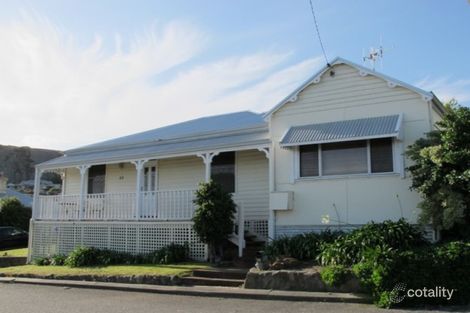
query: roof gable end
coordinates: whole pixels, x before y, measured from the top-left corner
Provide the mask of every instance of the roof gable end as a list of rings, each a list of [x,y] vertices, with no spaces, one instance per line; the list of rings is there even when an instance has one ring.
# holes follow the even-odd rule
[[[443,111],[443,105],[432,92],[429,92],[394,78],[350,61],[339,57],[336,57],[330,64],[330,66],[326,65],[303,83],[289,95],[282,100],[270,110],[264,114],[264,118],[267,119],[285,105],[290,102],[295,102],[297,99],[299,94],[310,85],[319,83],[323,75],[332,67],[336,65],[344,64],[357,69],[360,76],[364,76],[371,75],[386,81],[389,87],[394,88],[392,87],[400,86],[421,95],[424,101],[432,101]]]

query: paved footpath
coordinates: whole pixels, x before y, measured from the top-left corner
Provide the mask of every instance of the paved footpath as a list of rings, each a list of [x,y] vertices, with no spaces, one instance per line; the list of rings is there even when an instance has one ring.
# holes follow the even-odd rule
[[[107,290],[74,288],[64,287],[30,285],[11,283],[9,284],[0,284],[0,313],[7,313],[61,313],[65,312],[70,313],[127,313],[132,312],[173,313],[181,312],[210,313],[221,312],[225,313],[238,312],[248,313],[255,312],[267,312],[271,313],[282,312],[290,313],[317,312],[354,313],[383,312],[381,313],[407,312],[395,310],[380,310],[371,305],[362,304],[329,303],[294,301],[236,299],[188,296]],[[416,310],[411,312],[421,312]]]

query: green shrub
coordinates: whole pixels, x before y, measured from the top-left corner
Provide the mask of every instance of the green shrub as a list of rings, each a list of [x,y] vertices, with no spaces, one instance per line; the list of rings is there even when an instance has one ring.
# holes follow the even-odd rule
[[[40,266],[46,266],[51,265],[51,259],[48,257],[42,257],[40,258],[35,258],[32,263],[35,265]]]
[[[63,266],[67,257],[67,256],[62,254],[58,254],[51,257],[50,265],[59,266]]]
[[[353,272],[369,290],[378,306],[385,307],[396,305],[392,300],[392,296],[397,292],[394,288],[399,283],[405,284],[407,289],[417,289],[443,287],[456,290],[453,295],[451,301],[444,298],[407,297],[398,305],[437,305],[466,304],[470,302],[470,249],[470,243],[452,242],[441,245],[426,246],[407,251],[387,250],[381,250],[377,249],[365,255],[364,259],[353,267]]]
[[[326,231],[319,233],[314,232],[296,235],[291,237],[284,236],[270,242],[264,249],[264,254],[271,260],[281,256],[286,256],[295,258],[301,260],[315,260],[320,252],[321,245],[324,243],[329,243],[335,240],[342,232],[326,230]]]
[[[142,255],[143,261],[141,262],[151,264],[168,264],[181,262],[187,259],[188,249],[187,245],[171,244],[167,246],[143,256]]]
[[[43,257],[34,259],[32,263],[35,265],[42,266],[47,266],[51,265],[56,266],[60,266],[64,265],[67,256],[62,254],[58,254],[50,257]]]
[[[9,197],[0,199],[0,226],[11,226],[20,228],[28,232],[29,226],[29,222],[31,218],[31,209],[22,205],[22,204],[17,198],[13,197]]]
[[[351,270],[343,266],[339,265],[332,265],[334,266],[329,266],[324,268],[321,272],[321,277],[322,279],[328,286],[337,287],[341,285],[346,282],[351,275]]]
[[[211,180],[209,183],[201,183],[196,193],[196,198],[194,201],[196,208],[193,219],[193,228],[202,242],[208,244],[209,248],[209,262],[215,262],[217,251],[221,253],[223,245],[233,231],[234,225],[234,215],[236,212],[236,206],[230,193],[226,192],[222,189],[221,185]]]
[[[421,232],[414,226],[408,223],[403,218],[396,222],[390,221],[385,221],[381,223],[370,222],[362,227],[355,230],[350,233],[339,236],[334,242],[323,244],[319,258],[321,264],[326,265],[340,265],[351,266],[361,261],[366,251],[377,248],[397,250],[401,251],[424,245],[425,241]]]
[[[64,261],[63,264],[72,267],[103,266],[122,264],[166,264],[182,262],[188,260],[188,249],[187,245],[181,245],[173,243],[150,253],[145,254],[135,255],[128,253],[90,247],[79,247],[72,251]]]
[[[101,265],[98,259],[99,254],[99,250],[95,248],[91,247],[78,247],[72,251],[66,259],[64,264],[71,267],[79,267],[92,266]]]

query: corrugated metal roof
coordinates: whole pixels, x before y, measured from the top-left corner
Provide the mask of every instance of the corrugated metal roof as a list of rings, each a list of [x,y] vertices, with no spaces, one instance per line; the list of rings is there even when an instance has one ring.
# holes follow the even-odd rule
[[[236,134],[213,136],[209,138],[196,138],[180,141],[164,142],[155,142],[140,146],[116,148],[98,151],[93,151],[69,154],[63,156],[40,164],[38,167],[45,169],[73,166],[81,164],[100,164],[116,162],[142,158],[160,158],[173,155],[195,154],[198,152],[224,150],[235,150],[240,147],[255,146],[268,146],[270,142],[268,129]]]
[[[66,151],[64,156],[47,161],[38,165],[39,168],[47,169],[71,166],[82,164],[98,164],[123,161],[141,158],[158,158],[173,155],[181,155],[207,151],[236,149],[240,147],[269,145],[270,141],[267,123],[263,120],[263,114],[244,111],[221,115],[201,118],[163,127],[140,133],[114,139]]]
[[[183,138],[190,136],[195,136],[204,134],[239,130],[260,127],[267,127],[267,123],[263,120],[263,114],[260,114],[248,111],[237,112],[213,116],[199,118],[150,130],[105,141],[66,151],[66,153],[72,153],[75,151],[92,150],[106,148],[115,146],[132,145],[140,143],[160,141]]]
[[[312,144],[372,138],[383,137],[395,137],[399,135],[401,120],[400,115],[385,116],[339,121],[315,124],[291,127],[281,141],[281,146],[294,146],[302,144]]]

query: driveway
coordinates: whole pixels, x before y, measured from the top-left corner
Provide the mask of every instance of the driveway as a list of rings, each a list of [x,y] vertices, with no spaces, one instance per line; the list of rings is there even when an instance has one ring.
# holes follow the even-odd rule
[[[355,304],[298,302],[263,300],[230,299],[183,296],[130,292],[57,287],[14,284],[0,284],[0,313],[18,313],[22,312],[47,313],[90,313],[94,312],[105,313],[123,313],[136,312],[143,313],[147,312],[158,313],[172,312],[219,313],[241,312],[245,313],[266,312],[272,313],[281,312],[293,312],[297,313],[310,312],[360,313],[377,312],[387,313],[398,312],[407,312],[391,310],[387,311],[377,309],[373,305]]]

